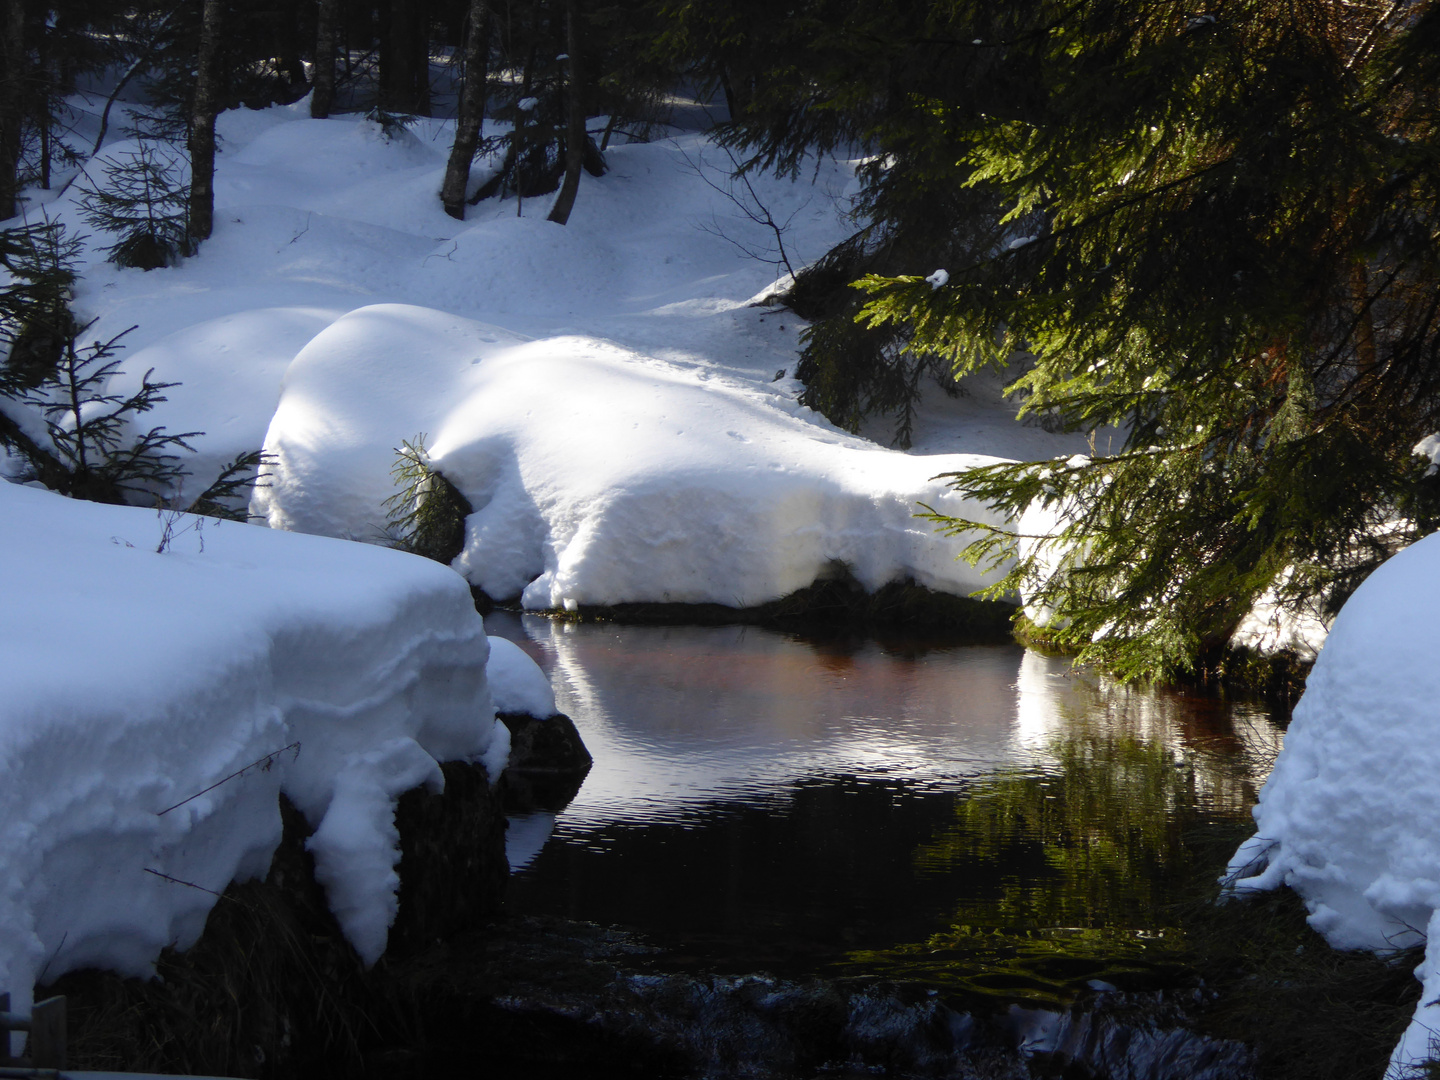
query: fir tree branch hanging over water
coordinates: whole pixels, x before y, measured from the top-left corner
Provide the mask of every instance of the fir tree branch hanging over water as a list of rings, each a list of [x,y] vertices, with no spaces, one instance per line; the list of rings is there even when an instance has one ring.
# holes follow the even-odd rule
[[[1184,5],[1146,0],[1086,0],[1077,4],[1032,4],[1002,44],[1008,62],[1040,80],[1039,108],[1022,118],[935,108],[949,144],[967,146],[968,185],[993,190],[1007,209],[991,248],[937,286],[917,275],[865,278],[867,325],[904,327],[915,351],[944,359],[962,373],[1028,353],[1034,364],[1014,385],[1027,413],[1048,413],[1073,430],[1119,429],[1119,449],[1070,462],[999,465],[954,475],[956,489],[1012,513],[1038,502],[1062,513],[1064,531],[1050,548],[1032,546],[996,592],[1025,585],[1032,600],[1055,611],[1054,634],[1131,675],[1173,674],[1215,656],[1255,597],[1280,579],[1287,602],[1321,594],[1335,606],[1390,551],[1436,527],[1436,483],[1411,448],[1440,425],[1440,4],[1239,1],[1198,16]],[[966,550],[977,560],[1016,554],[1017,541],[993,535]]]

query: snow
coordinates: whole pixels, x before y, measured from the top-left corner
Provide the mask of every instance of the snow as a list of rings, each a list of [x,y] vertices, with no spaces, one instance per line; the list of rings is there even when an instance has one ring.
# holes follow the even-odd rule
[[[1382,950],[1428,941],[1418,976],[1425,983],[1420,1006],[1392,1058],[1390,1077],[1419,1075],[1414,1065],[1431,1054],[1440,1023],[1440,803],[1440,743],[1433,707],[1440,694],[1440,668],[1434,663],[1440,640],[1434,614],[1440,607],[1440,535],[1432,535],[1396,555],[1372,574],[1341,610],[1312,670],[1273,771],[1255,807],[1256,833],[1235,854],[1230,867],[1236,893],[1289,885],[1306,901],[1311,925],[1336,947]]]
[[[1329,632],[1329,622],[1322,611],[1319,598],[1314,598],[1298,609],[1280,602],[1279,589],[1287,583],[1293,570],[1285,570],[1278,582],[1264,591],[1233,632],[1229,644],[1233,648],[1246,648],[1262,656],[1290,653],[1302,662],[1314,662]]]
[[[795,361],[803,322],[789,313],[748,305],[775,283],[774,235],[745,215],[752,196],[729,181],[730,160],[699,134],[611,147],[606,177],[584,176],[575,213],[565,227],[544,220],[548,199],[485,201],[456,223],[436,198],[453,129],[448,122],[428,119],[394,132],[355,116],[313,121],[300,105],[221,114],[215,233],[196,256],[163,273],[116,269],[90,250],[76,303],[102,339],[133,325],[116,387],[133,387],[145,371],[179,384],[145,421],[200,432],[187,491],[197,493],[237,454],[263,445],[277,456],[276,475],[252,506],[274,527],[370,541],[382,538],[395,446],[424,432],[435,462],[475,507],[458,569],[489,594],[546,609],[642,600],[763,604],[844,566],[869,588],[902,578],[965,594],[994,580],[953,559],[958,547],[912,516],[920,502],[989,522],[999,518],[952,495],[936,475],[1003,456],[1048,456],[1077,449],[1076,439],[1014,424],[997,377],[977,380],[974,394],[953,403],[934,387],[920,409],[914,453],[902,454],[840,431],[796,401]],[[854,162],[816,161],[803,181],[752,176],[758,202],[786,227],[785,248],[798,266],[849,234]],[[47,201],[45,213],[75,223],[75,189]],[[121,139],[105,146],[101,159],[124,157],[136,144]]]
[[[129,975],[148,975],[160,948],[193,943],[216,896],[229,882],[264,874],[281,832],[277,798],[283,791],[318,828],[310,845],[341,925],[367,962],[377,958],[394,911],[396,843],[391,807],[400,790],[438,780],[438,760],[479,759],[497,776],[508,751],[508,733],[495,720],[484,676],[488,643],[466,587],[454,573],[426,560],[381,548],[180,516],[172,520],[167,551],[157,551],[168,522],[153,510],[82,503],[28,487],[0,483],[0,583],[7,615],[0,627],[0,980],[23,1010],[32,983],[95,964]]]
[[[1440,433],[1433,433],[1420,440],[1412,449],[1412,453],[1429,461],[1425,474],[1426,478],[1432,476],[1440,469]]]
[[[688,371],[584,334],[526,342],[497,327],[415,306],[375,305],[349,313],[316,336],[294,360],[264,448],[276,458],[269,486],[257,492],[251,509],[276,527],[365,540],[381,535],[384,500],[395,492],[389,472],[399,440],[426,432],[431,461],[471,502],[467,544],[455,567],[496,599],[522,595],[527,608],[648,601],[757,605],[808,585],[839,561],[868,589],[910,576],[923,585],[964,594],[987,583],[914,515],[920,502],[1000,523],[983,506],[964,503],[933,476],[988,459],[959,455],[915,457],[888,451],[794,415],[794,400],[769,387]]]
[[[536,662],[516,644],[504,638],[491,638],[490,643],[490,654],[486,669],[486,674],[496,713],[521,714],[541,719],[549,718],[557,714],[555,697],[548,678]]]

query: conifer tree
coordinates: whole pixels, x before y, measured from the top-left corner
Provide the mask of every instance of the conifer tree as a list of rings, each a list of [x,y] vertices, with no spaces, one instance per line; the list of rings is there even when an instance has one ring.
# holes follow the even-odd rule
[[[1205,15],[1171,0],[1034,0],[1006,9],[1011,24],[991,43],[1036,82],[1031,108],[981,113],[940,100],[930,105],[938,139],[966,147],[967,184],[992,190],[1005,210],[972,260],[951,265],[943,285],[918,273],[866,280],[868,325],[904,328],[912,349],[965,371],[1028,354],[1031,368],[1014,386],[1028,413],[1047,413],[1075,431],[1102,432],[1091,455],[1062,462],[1003,464],[956,474],[953,486],[1006,512],[1048,504],[1065,524],[1058,544],[1027,549],[996,592],[1022,587],[1057,614],[1051,632],[1128,675],[1166,675],[1214,660],[1253,599],[1273,586],[1286,604],[1323,596],[1333,609],[1381,558],[1437,525],[1435,482],[1411,448],[1440,425],[1440,4],[1363,0],[1228,0]],[[1017,554],[1015,537],[991,531],[965,551],[974,560]],[[977,526],[939,518],[957,532]]]
[[[108,162],[103,166],[104,182],[96,187],[81,186],[80,209],[89,226],[117,236],[115,242],[103,248],[117,265],[148,270],[171,265],[179,258],[195,253],[188,231],[187,212],[188,195],[183,180],[181,163],[162,146],[144,142],[124,159]]]

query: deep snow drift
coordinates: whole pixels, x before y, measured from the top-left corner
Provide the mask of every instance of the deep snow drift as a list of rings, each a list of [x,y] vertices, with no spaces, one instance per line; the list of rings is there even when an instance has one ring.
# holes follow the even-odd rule
[[[1255,807],[1256,835],[1239,848],[1229,868],[1238,892],[1289,885],[1306,900],[1312,925],[1337,947],[1383,950],[1427,941],[1426,957],[1417,973],[1425,985],[1419,1008],[1392,1058],[1390,1077],[1418,1075],[1413,1066],[1433,1055],[1440,1032],[1440,778],[1440,734],[1434,710],[1440,698],[1440,636],[1434,615],[1440,608],[1440,535],[1432,535],[1396,555],[1372,574],[1341,610],[1318,658],[1286,736],[1284,747]]]
[[[365,961],[379,957],[396,905],[394,799],[405,789],[443,784],[437,761],[481,759],[493,777],[503,768],[509,735],[494,715],[485,677],[487,639],[463,581],[434,562],[378,548],[136,508],[101,506],[0,482],[0,592],[7,600],[0,642],[0,982],[24,1009],[32,983],[88,964],[142,976],[165,945],[186,947],[198,937],[209,909],[230,881],[264,874],[281,832],[277,795],[285,792],[318,828],[309,845],[340,924]]]
[[[432,461],[474,507],[458,569],[489,594],[544,609],[635,601],[712,602],[753,606],[806,586],[839,561],[869,590],[908,576],[923,585],[963,594],[983,586],[985,580],[914,514],[919,502],[1001,523],[978,505],[965,505],[933,475],[990,459],[962,455],[911,457],[797,419],[792,396],[730,378],[687,371],[583,335],[527,343],[495,327],[412,306],[380,305],[353,311],[313,339],[292,362],[265,448],[276,457],[269,486],[258,490],[252,506],[274,527],[361,539],[378,539],[384,500],[395,492],[389,471],[400,435],[428,433]]]
[[[130,384],[153,366],[154,378],[181,383],[145,421],[200,432],[188,487],[198,492],[235,454],[265,445],[279,460],[272,486],[259,492],[253,509],[277,527],[371,541],[381,538],[396,446],[425,433],[436,464],[472,501],[466,552],[456,567],[492,595],[540,607],[650,600],[759,604],[809,584],[842,564],[869,588],[906,577],[963,595],[989,581],[953,557],[959,546],[912,517],[919,501],[989,521],[982,507],[964,504],[932,477],[993,456],[1045,456],[1079,449],[1078,439],[1015,423],[995,376],[975,379],[969,396],[954,402],[932,387],[909,455],[842,432],[795,400],[802,387],[792,378],[802,322],[786,311],[749,305],[776,281],[776,267],[741,250],[764,254],[774,240],[722,192],[731,163],[698,134],[610,148],[606,177],[584,177],[575,211],[566,227],[544,221],[549,199],[485,201],[459,223],[443,214],[437,196],[453,126],[428,119],[392,137],[359,116],[312,121],[300,105],[221,115],[214,235],[194,258],[163,272],[124,271],[100,261],[94,237],[76,304],[102,340],[133,325],[121,358]],[[751,178],[768,211],[789,222],[785,243],[794,260],[816,258],[855,227],[846,215],[855,184],[851,162],[823,160],[800,181]],[[77,186],[45,203],[45,214],[77,225]],[[117,140],[100,157],[122,160],[136,144]]]

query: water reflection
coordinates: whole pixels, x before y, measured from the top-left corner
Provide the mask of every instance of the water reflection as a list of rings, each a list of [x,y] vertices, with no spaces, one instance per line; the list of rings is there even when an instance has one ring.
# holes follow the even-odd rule
[[[756,628],[577,626],[513,616],[487,621],[492,631],[519,641],[549,671],[560,708],[574,718],[596,762],[575,800],[553,819],[516,821],[512,898],[517,909],[637,926],[713,966],[799,972],[837,964],[967,985],[1059,994],[1089,978],[1114,977],[1119,960],[1138,970],[1159,955],[1175,887],[1188,866],[1183,834],[1197,824],[1244,817],[1280,743],[1280,730],[1259,709],[1126,688],[1017,647],[959,647],[893,654],[876,643],[816,645]]]

